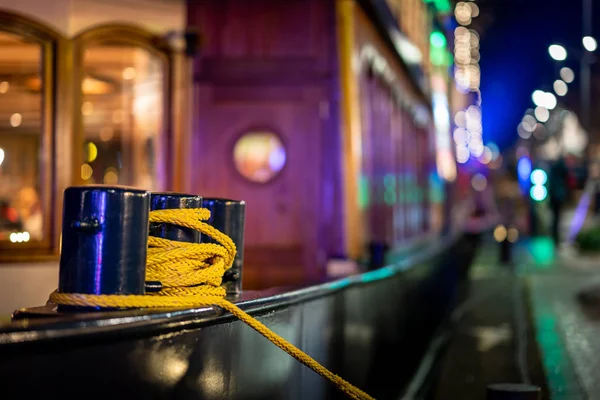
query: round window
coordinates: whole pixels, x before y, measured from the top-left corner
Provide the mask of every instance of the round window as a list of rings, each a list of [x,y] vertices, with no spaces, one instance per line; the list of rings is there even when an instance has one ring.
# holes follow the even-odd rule
[[[284,167],[286,160],[286,153],[282,143],[278,136],[274,133],[267,131],[252,131],[246,133],[239,138],[235,144],[234,149],[234,162],[237,170],[242,176],[251,181],[259,183],[265,183],[273,179]]]

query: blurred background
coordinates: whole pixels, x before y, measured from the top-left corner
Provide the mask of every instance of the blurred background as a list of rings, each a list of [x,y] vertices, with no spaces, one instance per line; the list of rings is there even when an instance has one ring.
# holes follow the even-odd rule
[[[15,308],[44,304],[58,281],[64,188],[74,185],[125,185],[153,191],[175,191],[247,201],[243,283],[246,290],[313,284],[401,262],[424,248],[458,237],[478,254],[463,254],[472,266],[461,272],[481,293],[500,286],[503,290],[471,320],[479,332],[484,320],[495,328],[477,337],[505,339],[499,326],[513,318],[505,312],[515,285],[500,283],[507,273],[530,278],[535,305],[530,324],[542,330],[562,324],[563,332],[576,332],[590,351],[598,326],[574,306],[578,293],[600,277],[600,122],[599,3],[588,0],[125,0],[0,0],[0,314],[7,318]],[[468,367],[441,366],[446,397],[473,381],[486,383],[481,355]],[[513,348],[509,346],[486,363],[492,371]],[[546,374],[557,370],[550,359],[545,358]],[[565,380],[547,390],[561,394]],[[587,393],[600,392],[590,378]],[[597,306],[593,294],[585,298]]]

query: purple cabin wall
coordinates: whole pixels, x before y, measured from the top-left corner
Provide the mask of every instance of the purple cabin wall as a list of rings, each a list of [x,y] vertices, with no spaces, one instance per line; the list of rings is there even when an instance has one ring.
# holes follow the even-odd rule
[[[223,196],[246,200],[247,204],[246,242],[244,280],[244,288],[257,288],[281,284],[291,284],[322,278],[327,257],[344,254],[341,159],[339,111],[339,96],[334,1],[312,0],[201,0],[188,2],[188,25],[200,33],[201,49],[194,61],[194,89],[192,155],[190,190],[206,196]],[[286,148],[287,164],[276,178],[265,184],[248,183],[234,168],[232,153],[236,138],[251,128],[270,129],[279,135]]]

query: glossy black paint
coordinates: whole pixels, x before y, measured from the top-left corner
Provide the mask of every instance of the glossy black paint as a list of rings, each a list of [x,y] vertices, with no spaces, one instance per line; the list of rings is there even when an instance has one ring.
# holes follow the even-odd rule
[[[211,213],[211,217],[208,223],[231,238],[236,245],[237,253],[232,266],[225,274],[223,278],[223,282],[228,292],[233,294],[241,292],[244,245],[245,207],[245,202],[234,200],[218,198],[203,198],[203,207],[209,209]],[[215,241],[208,236],[202,235],[202,242],[214,243]]]
[[[170,192],[151,192],[151,210],[190,208],[202,208],[202,197],[193,195]],[[200,243],[200,233],[195,230],[170,224],[150,223],[150,235],[167,239],[186,242]]]
[[[77,398],[93,389],[94,398],[109,397],[113,399],[338,399],[346,398],[325,380],[289,356],[243,323],[218,309],[209,307],[195,310],[138,310],[56,316],[43,320],[24,319],[0,327],[0,375],[12,383],[3,387],[3,396],[11,399],[26,393],[32,398]],[[346,278],[298,289],[275,289],[259,292],[243,292],[237,304],[279,334],[298,346],[325,366],[379,399],[397,399],[410,380],[435,330],[453,306],[462,257],[467,249],[476,250],[465,242],[449,238],[433,241],[399,257],[393,265]]]
[[[143,294],[147,250],[149,201],[150,197],[148,192],[131,188],[114,186],[83,186],[67,188],[64,193],[63,224],[58,291],[65,293],[110,294]]]
[[[486,400],[541,400],[541,388],[534,385],[515,383],[503,383],[501,384],[494,384],[488,385],[486,392]]]

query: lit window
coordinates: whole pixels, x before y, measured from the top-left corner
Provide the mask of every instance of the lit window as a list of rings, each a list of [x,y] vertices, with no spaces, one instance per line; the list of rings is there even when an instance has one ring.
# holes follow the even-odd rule
[[[81,106],[84,134],[81,179],[85,184],[117,184],[137,187],[148,190],[160,190],[162,183],[159,178],[161,161],[159,149],[163,147],[159,142],[162,137],[164,121],[165,89],[164,85],[165,73],[165,62],[161,57],[141,47],[128,45],[117,45],[112,40],[109,44],[95,44],[86,46],[83,59],[83,77],[81,88],[83,93]]]
[[[272,132],[260,131],[254,131],[244,134],[236,143],[234,149],[234,162],[237,170],[242,176],[251,181],[259,183],[265,183],[273,179],[283,168],[286,162],[286,153],[282,143],[278,136]]]
[[[43,102],[44,84],[42,72],[43,56],[42,46],[18,35],[0,31],[0,218],[0,241],[21,244],[31,241],[38,241],[44,238],[43,213],[40,189],[40,167],[43,137]]]

